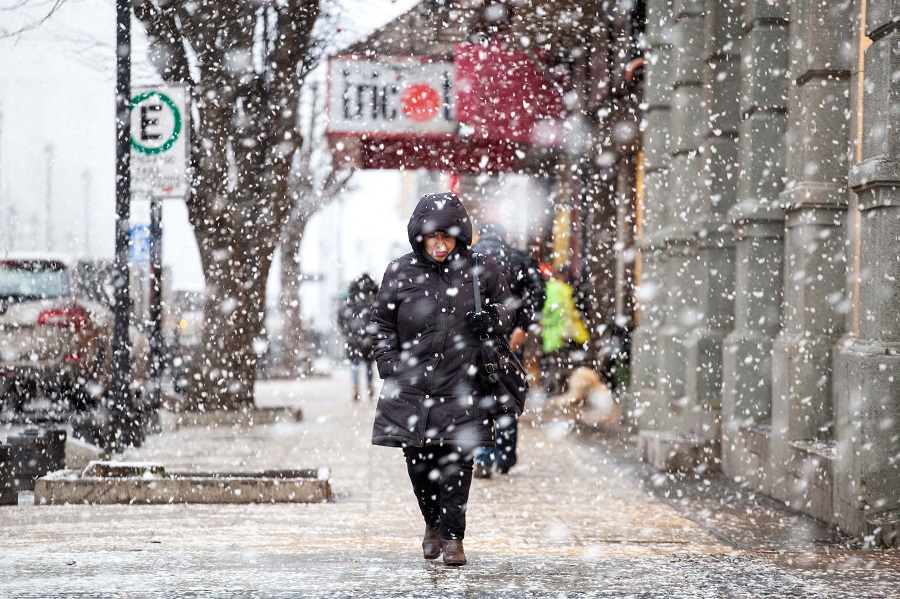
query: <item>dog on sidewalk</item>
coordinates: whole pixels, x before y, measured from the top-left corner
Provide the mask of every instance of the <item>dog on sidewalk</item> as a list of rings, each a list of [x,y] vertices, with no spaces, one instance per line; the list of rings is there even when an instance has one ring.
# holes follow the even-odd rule
[[[589,422],[593,424],[617,422],[620,416],[619,406],[608,387],[603,383],[598,374],[589,368],[583,366],[574,369],[569,378],[565,393],[548,398],[545,409],[549,416],[567,418],[580,422]]]

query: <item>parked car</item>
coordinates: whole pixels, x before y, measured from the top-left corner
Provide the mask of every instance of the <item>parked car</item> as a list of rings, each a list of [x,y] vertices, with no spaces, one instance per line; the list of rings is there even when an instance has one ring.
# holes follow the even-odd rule
[[[0,256],[0,398],[6,410],[22,410],[25,405],[36,398],[48,399],[74,409],[83,409],[95,405],[105,392],[111,378],[112,360],[113,314],[109,308],[89,297],[78,281],[76,263],[64,257],[46,254],[18,254]],[[146,344],[137,338],[135,355],[142,353]]]

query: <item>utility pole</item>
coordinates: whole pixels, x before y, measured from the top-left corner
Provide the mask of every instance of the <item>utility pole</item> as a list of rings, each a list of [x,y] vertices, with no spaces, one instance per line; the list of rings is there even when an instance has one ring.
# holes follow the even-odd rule
[[[153,197],[150,203],[151,213],[150,234],[149,305],[150,327],[149,351],[150,355],[149,375],[151,404],[154,409],[161,404],[161,380],[164,344],[162,325],[162,204],[161,198]]]
[[[83,186],[83,206],[84,210],[83,217],[83,249],[85,257],[91,256],[90,237],[90,217],[91,213],[90,209],[91,183],[91,173],[88,169],[84,169],[82,174]]]
[[[54,156],[54,149],[52,144],[48,143],[45,147],[46,184],[45,215],[45,246],[48,251],[54,251],[53,228],[53,203],[52,199],[53,189],[52,185],[53,173],[52,165]]]
[[[5,242],[4,249],[11,251],[18,248],[19,240],[18,231],[16,225],[18,221],[17,209],[13,205],[9,205],[6,211],[7,218],[4,239]]]
[[[33,211],[30,220],[30,225],[28,234],[31,239],[26,241],[30,250],[35,251],[38,249],[38,244],[37,239],[40,234],[40,219],[38,213]]]
[[[136,440],[134,404],[130,395],[131,371],[131,346],[129,336],[131,305],[129,289],[130,181],[130,110],[131,88],[130,74],[131,62],[131,2],[127,0],[116,0],[116,217],[115,242],[115,307],[112,345],[113,357],[113,369],[107,407],[111,418],[112,439],[108,443],[115,448],[120,448],[133,444]]]

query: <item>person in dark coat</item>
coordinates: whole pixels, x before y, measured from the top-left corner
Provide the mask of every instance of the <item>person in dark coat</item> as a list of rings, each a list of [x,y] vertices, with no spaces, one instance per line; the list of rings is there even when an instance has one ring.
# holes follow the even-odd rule
[[[467,563],[463,548],[466,508],[473,470],[473,452],[477,447],[494,444],[492,410],[473,393],[480,336],[490,332],[504,334],[514,325],[515,311],[512,297],[499,267],[491,258],[479,259],[478,289],[484,310],[475,313],[471,221],[461,201],[452,193],[422,195],[407,225],[408,238],[413,251],[391,262],[385,272],[372,315],[376,363],[384,383],[376,409],[372,441],[376,445],[402,448],[413,489],[426,525],[422,546],[425,559],[435,559],[443,553],[445,565],[459,566]]]
[[[365,372],[366,388],[369,399],[374,399],[373,375],[374,347],[371,334],[367,331],[378,287],[368,274],[364,273],[350,284],[345,298],[338,315],[338,322],[345,339],[345,353],[351,364],[351,379],[353,386],[353,401],[360,400],[359,374],[361,365]]]
[[[523,357],[522,348],[529,330],[538,329],[545,298],[545,282],[538,262],[531,254],[506,243],[506,230],[501,224],[486,221],[479,227],[479,237],[472,251],[492,257],[498,263],[516,302],[516,314],[515,327],[508,340],[511,349],[521,361]],[[484,447],[476,451],[474,475],[478,478],[490,478],[494,464],[500,474],[506,474],[517,462],[517,419],[510,415],[505,415],[495,424],[496,446]]]

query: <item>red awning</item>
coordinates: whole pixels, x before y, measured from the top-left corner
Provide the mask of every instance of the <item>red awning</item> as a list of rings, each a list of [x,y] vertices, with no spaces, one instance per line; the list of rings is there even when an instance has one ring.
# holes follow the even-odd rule
[[[564,110],[563,100],[553,83],[546,78],[537,64],[523,51],[505,49],[501,44],[462,44],[457,47],[455,55],[456,71],[456,113],[461,135],[478,139],[533,144],[541,142],[534,135],[536,127],[541,121],[552,121],[560,118]]]

